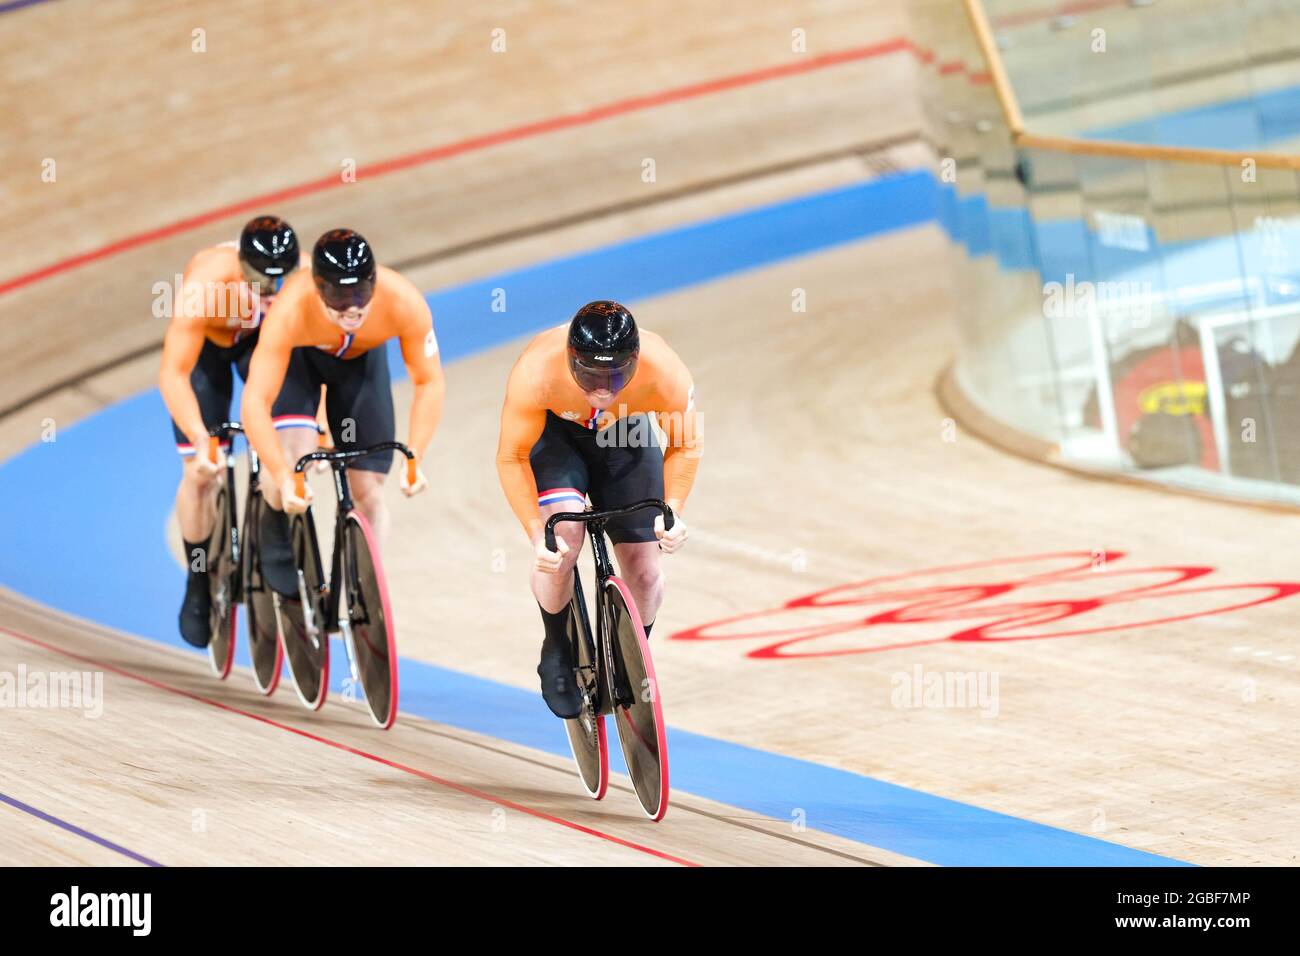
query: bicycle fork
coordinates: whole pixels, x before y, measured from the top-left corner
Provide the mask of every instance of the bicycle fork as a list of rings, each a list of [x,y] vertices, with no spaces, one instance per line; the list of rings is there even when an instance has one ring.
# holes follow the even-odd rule
[[[332,569],[331,586],[337,628],[342,637],[349,667],[349,674],[354,688],[360,686],[360,677],[357,654],[351,621],[351,615],[347,595],[352,573],[351,565],[348,559],[345,526],[343,522],[339,522],[335,536],[343,535],[341,542],[336,542],[335,551],[338,556],[337,567]]]

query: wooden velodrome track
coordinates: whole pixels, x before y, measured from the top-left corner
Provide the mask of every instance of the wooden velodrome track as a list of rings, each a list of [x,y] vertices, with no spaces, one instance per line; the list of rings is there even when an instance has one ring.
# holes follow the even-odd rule
[[[688,514],[696,539],[668,564],[669,597],[655,630],[656,663],[672,727],[862,775],[1155,854],[1198,863],[1296,863],[1296,767],[1287,733],[1300,700],[1289,599],[1234,609],[1271,591],[1215,588],[1300,580],[1287,517],[1066,474],[1004,455],[953,426],[932,387],[954,351],[943,234],[923,225],[634,303],[640,319],[670,340],[694,371],[709,446]],[[343,221],[357,226],[424,290],[923,163],[908,86],[916,61],[893,41],[907,33],[900,3],[867,3],[662,5],[591,18],[579,4],[454,7],[392,2],[357,29],[347,22],[368,4],[313,6],[302,25],[256,4],[105,5],[63,0],[12,12],[0,37],[9,110],[22,99],[5,164],[63,155],[57,184],[5,183],[13,214],[0,227],[6,248],[38,217],[58,243],[16,246],[0,308],[7,341],[0,454],[31,446],[48,418],[64,427],[152,384],[162,324],[148,317],[149,290],[204,243],[228,237],[249,209],[145,237],[168,224],[321,178],[356,158],[360,182],[265,201],[309,235]],[[906,864],[927,860],[842,837],[680,791],[662,824],[647,824],[624,786],[598,805],[578,796],[567,759],[450,725],[404,715],[389,733],[375,732],[353,705],[304,714],[285,687],[267,702],[241,673],[218,685],[197,658],[0,593],[0,671],[103,670],[105,710],[98,721],[52,708],[0,713],[6,761],[0,863],[163,863],[503,863]],[[520,346],[512,341],[449,364],[447,413],[430,455],[431,493],[408,503],[393,491],[394,533],[387,557],[403,656],[534,691],[538,620],[525,586],[528,551],[497,489],[492,461],[501,383]],[[916,670],[997,675],[997,710],[897,706],[896,682]],[[835,606],[782,608],[789,600],[885,576]],[[452,142],[462,150],[368,177],[366,166]],[[271,61],[280,90],[263,99],[244,63]],[[120,248],[44,275],[49,264],[137,236]],[[529,127],[614,102],[610,115]],[[807,30],[810,53],[791,57],[790,30]],[[59,36],[39,64],[17,50]],[[791,316],[791,290],[807,290],[808,313]],[[508,53],[490,53],[492,28],[507,29]],[[208,53],[189,52],[194,27],[207,29]],[[656,158],[658,183],[641,182],[642,158]],[[864,626],[867,614],[902,607],[909,611]],[[371,84],[330,83],[326,83],[357,69]],[[704,627],[744,613],[757,616],[738,625]]]

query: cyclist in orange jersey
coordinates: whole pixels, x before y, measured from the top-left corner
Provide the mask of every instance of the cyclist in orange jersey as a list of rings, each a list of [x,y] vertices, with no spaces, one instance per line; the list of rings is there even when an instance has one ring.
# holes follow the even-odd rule
[[[615,509],[646,498],[665,498],[677,518],[672,529],[665,533],[663,517],[648,511],[609,521],[607,528],[619,568],[650,631],[663,600],[664,584],[659,552],[674,553],[687,538],[687,526],[680,514],[694,481],[702,446],[691,375],[679,357],[657,334],[638,329],[631,312],[614,301],[595,301],[581,308],[569,324],[545,331],[531,341],[509,374],[496,465],[507,498],[536,551],[531,587],[540,609],[545,631],[538,671],[545,701],[556,716],[571,719],[582,707],[565,627],[573,589],[571,573],[585,538],[582,526],[567,522],[556,527],[556,552],[546,548],[543,536],[545,521],[559,511],[583,511],[588,493],[595,509]],[[667,445],[662,449],[653,423],[663,430]]]
[[[294,461],[285,455],[275,437],[273,408],[278,392],[304,387],[313,395],[326,385],[326,415],[336,447],[345,451],[395,439],[395,419],[386,344],[396,337],[415,390],[410,413],[408,442],[421,464],[441,416],[445,385],[430,308],[416,287],[392,269],[377,267],[369,243],[353,230],[339,229],[324,233],[314,246],[311,272],[294,275],[278,296],[253,355],[242,407],[243,423],[248,440],[259,455],[265,476],[260,486],[269,505],[261,559],[272,587],[284,595],[297,593],[286,513],[302,513],[311,499],[311,490],[302,499],[296,494],[292,477]],[[389,525],[382,493],[382,484],[391,466],[392,452],[366,457],[348,467],[354,501],[383,543]],[[402,469],[400,490],[409,497],[426,489],[427,482],[422,466],[413,485]]]
[[[214,463],[208,456],[208,429],[228,420],[235,374],[247,380],[250,356],[261,332],[263,319],[286,278],[305,261],[292,228],[276,216],[261,216],[247,222],[238,240],[206,249],[193,256],[183,276],[164,341],[159,376],[160,391],[171,416],[175,442],[185,463],[174,503],[189,570],[179,623],[185,641],[201,648],[210,640],[210,598],[206,561],[201,559],[215,522],[215,495],[225,469],[224,444]],[[315,445],[315,401],[301,386],[277,396],[273,411],[280,442],[289,454],[302,454]]]

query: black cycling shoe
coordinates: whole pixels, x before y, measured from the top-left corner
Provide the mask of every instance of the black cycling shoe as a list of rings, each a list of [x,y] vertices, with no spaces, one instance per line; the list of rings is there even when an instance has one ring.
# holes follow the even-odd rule
[[[259,530],[259,552],[260,566],[263,577],[275,592],[287,597],[298,597],[298,577],[291,544],[289,519],[285,513],[265,506],[261,511],[262,520]]]
[[[542,696],[552,712],[561,719],[574,719],[582,712],[583,701],[581,692],[577,684],[574,665],[568,640],[554,641],[547,639],[543,644],[540,661],[537,671],[541,681]]]
[[[186,642],[201,649],[207,647],[211,639],[211,601],[208,575],[204,573],[189,572],[185,595],[179,617],[179,626],[181,635]]]

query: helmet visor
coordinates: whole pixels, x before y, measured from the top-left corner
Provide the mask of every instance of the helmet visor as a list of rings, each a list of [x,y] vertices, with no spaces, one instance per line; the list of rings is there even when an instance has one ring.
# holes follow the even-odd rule
[[[257,287],[259,294],[263,296],[273,296],[277,294],[292,270],[284,270],[273,267],[266,272],[260,271],[247,261],[240,259],[241,271],[246,282]]]
[[[571,349],[569,353],[569,367],[575,381],[584,392],[606,391],[616,393],[623,389],[634,376],[637,365],[637,357],[636,353],[607,356],[584,356]]]
[[[325,281],[317,275],[315,282],[318,293],[327,307],[339,312],[363,308],[368,304],[373,296],[375,285],[374,278],[356,277],[345,277],[332,281]]]

